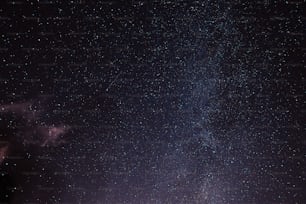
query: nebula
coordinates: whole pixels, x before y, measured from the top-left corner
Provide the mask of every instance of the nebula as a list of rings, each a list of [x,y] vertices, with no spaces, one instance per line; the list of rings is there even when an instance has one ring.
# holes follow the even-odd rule
[[[13,103],[6,105],[1,105],[0,107],[0,111],[3,112],[9,112],[21,114],[25,113],[30,111],[30,108],[32,104],[31,102],[25,102],[21,103]]]
[[[0,165],[1,165],[5,158],[6,158],[8,150],[9,145],[7,145],[5,146],[0,148]]]
[[[70,126],[64,124],[62,125],[55,125],[53,124],[49,125],[39,120],[39,116],[46,112],[42,109],[33,108],[33,101],[20,102],[2,105],[0,105],[0,113],[15,114],[25,120],[25,126],[22,130],[19,130],[18,135],[21,135],[22,143],[25,145],[30,144],[34,144],[38,145],[42,147],[47,146],[56,146],[64,142],[64,140],[59,138],[67,133],[70,128]],[[8,146],[6,146],[1,148],[1,156],[4,157],[3,155],[7,152]]]
[[[40,111],[35,109],[33,109],[33,102],[29,101],[26,102],[14,103],[4,105],[0,105],[0,113],[9,113],[16,114],[23,117],[24,118],[29,122],[35,120],[36,120],[40,113]]]
[[[37,128],[38,130],[38,131],[43,138],[43,142],[42,142],[41,146],[56,145],[64,142],[64,140],[59,140],[59,138],[60,136],[65,134],[70,128],[70,126],[61,125],[59,126],[46,126],[48,127],[41,126]]]

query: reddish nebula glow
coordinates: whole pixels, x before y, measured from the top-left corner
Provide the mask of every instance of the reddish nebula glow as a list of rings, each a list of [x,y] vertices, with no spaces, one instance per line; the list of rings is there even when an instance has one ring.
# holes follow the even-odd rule
[[[60,126],[42,126],[38,127],[38,131],[43,138],[43,141],[41,145],[42,146],[55,145],[64,142],[64,140],[60,139],[60,136],[65,134],[70,128],[69,126],[62,125]]]
[[[17,114],[22,116],[28,120],[33,120],[37,118],[40,113],[40,111],[33,109],[32,108],[33,103],[29,101],[25,102],[17,103],[13,103],[4,105],[0,105],[0,113],[12,113]]]
[[[7,145],[3,147],[0,147],[0,165],[6,157],[7,155],[9,145]]]
[[[22,114],[26,112],[30,111],[30,108],[32,104],[31,102],[26,102],[22,103],[14,103],[5,105],[1,105],[0,107],[0,111],[3,112],[10,112]]]
[[[53,125],[36,125],[41,123],[38,120],[38,116],[45,111],[33,108],[33,101],[25,101],[27,102],[12,103],[10,104],[0,105],[0,113],[7,113],[16,114],[26,119],[26,128],[24,131],[23,144],[34,144],[42,146],[42,147],[47,146],[56,146],[66,141],[59,137],[67,133],[71,126],[63,125],[57,125],[59,126]],[[6,152],[8,147],[1,147],[1,157]],[[34,139],[37,135],[39,138]]]

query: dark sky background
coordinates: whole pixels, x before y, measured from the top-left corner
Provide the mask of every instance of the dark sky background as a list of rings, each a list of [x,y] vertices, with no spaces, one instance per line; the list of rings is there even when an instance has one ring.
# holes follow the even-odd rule
[[[26,203],[87,203],[130,203],[134,204],[161,203],[237,204],[306,203],[305,98],[305,36],[306,22],[305,1],[153,1],[69,1],[23,1],[4,1],[0,7],[0,202],[19,204]]]

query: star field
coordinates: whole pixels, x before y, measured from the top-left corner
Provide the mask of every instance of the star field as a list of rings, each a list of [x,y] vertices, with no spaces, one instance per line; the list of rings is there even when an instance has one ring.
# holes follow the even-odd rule
[[[305,156],[305,1],[299,1],[148,1],[104,1],[100,2],[43,0],[35,2],[29,1],[5,1],[0,7],[0,63],[0,203],[29,203],[184,203],[231,204],[268,203],[306,203],[305,186],[306,181]]]

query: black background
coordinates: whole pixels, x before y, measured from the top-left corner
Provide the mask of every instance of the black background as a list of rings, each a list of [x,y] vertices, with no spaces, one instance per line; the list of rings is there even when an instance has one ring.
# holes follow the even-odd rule
[[[0,88],[1,104],[31,102],[33,107],[42,113],[34,125],[20,116],[12,113],[1,113],[1,144],[10,144],[9,156],[1,163],[0,189],[1,201],[12,203],[305,203],[305,74],[305,1],[104,1],[98,2],[86,1],[5,1],[0,8],[0,67]],[[35,124],[66,124],[72,128],[62,136],[66,143],[42,147],[34,144],[23,144]]]

